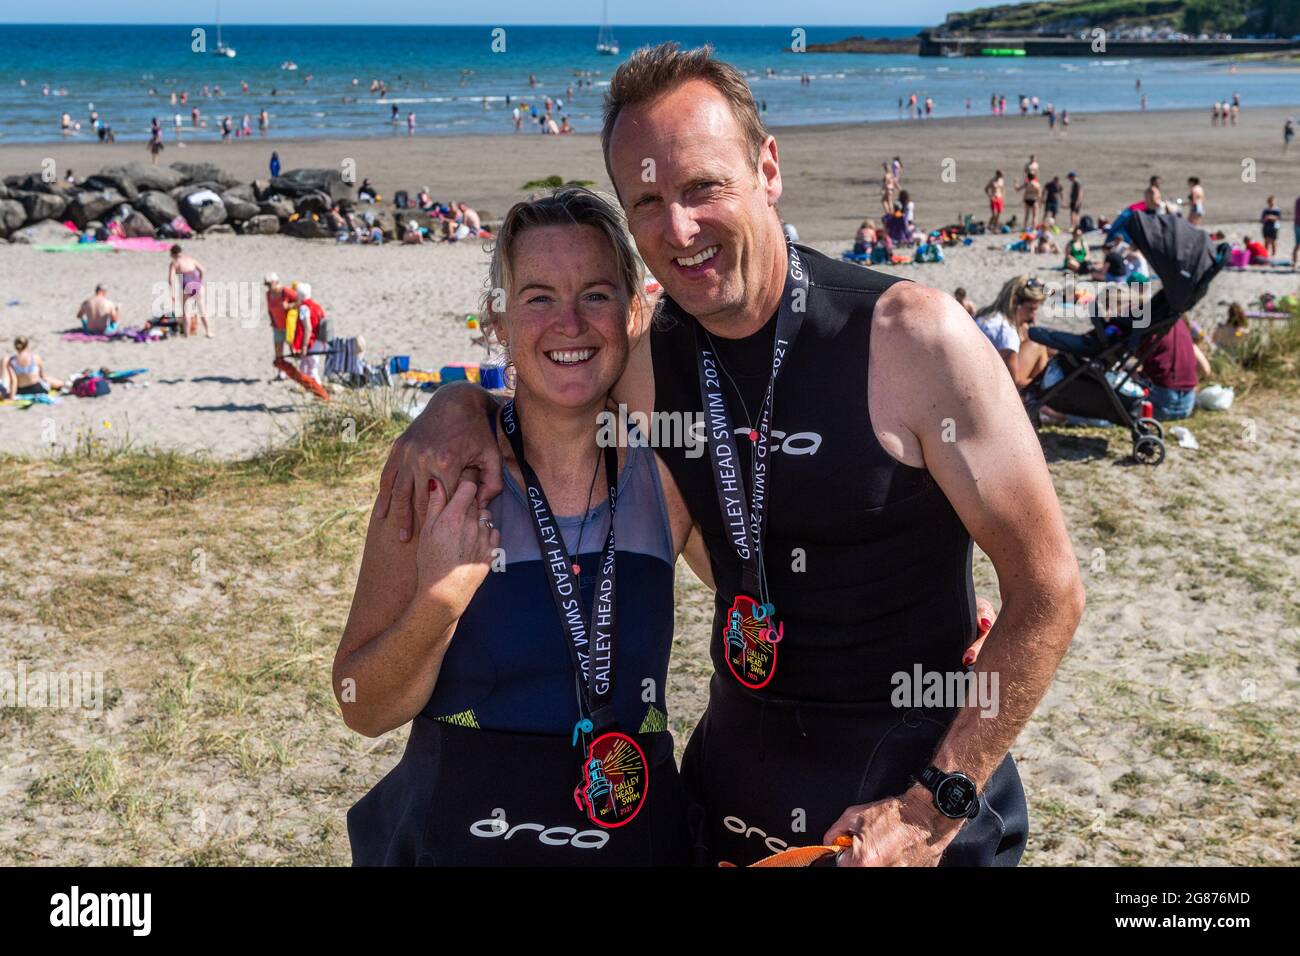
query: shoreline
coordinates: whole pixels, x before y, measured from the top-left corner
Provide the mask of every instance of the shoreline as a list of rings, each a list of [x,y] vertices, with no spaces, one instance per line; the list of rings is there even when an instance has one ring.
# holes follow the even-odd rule
[[[205,127],[197,132],[201,139],[180,139],[186,148],[209,145],[236,148],[254,143],[278,145],[366,142],[378,140],[404,142],[408,140],[442,142],[457,140],[482,140],[490,143],[513,137],[546,139],[535,132],[518,132],[504,128],[497,132],[465,132],[431,133],[424,131],[409,138],[402,127],[391,127],[386,122],[373,133],[350,135],[337,132],[319,136],[278,136],[274,134],[222,144],[218,127]],[[793,132],[813,133],[870,127],[874,128],[918,124],[926,126],[969,122],[979,120],[1010,121],[1023,119],[1013,109],[1008,96],[1008,114],[997,118],[976,106],[969,114],[934,116],[920,120],[901,118],[819,121],[806,123],[765,124],[770,133]],[[130,134],[118,136],[113,144],[101,143],[88,133],[73,137],[55,137],[33,140],[11,140],[0,138],[0,177],[19,171],[8,168],[6,153],[58,145],[103,149],[125,146],[141,147],[148,142],[149,136]],[[1069,110],[1072,120],[1083,117],[1098,118],[1133,116],[1139,114],[1154,117],[1168,115],[1203,114],[1208,110],[1202,106],[1178,106],[1146,110],[1139,109]],[[1300,59],[1293,64],[1258,61],[1245,64],[1253,74],[1300,74]],[[1300,114],[1299,98],[1292,104],[1245,107],[1254,113],[1268,112]],[[568,135],[564,139],[599,138],[599,131],[582,130]],[[165,143],[169,150],[178,146],[170,127],[164,127]],[[1044,119],[1043,114],[1030,112],[1023,120]],[[187,126],[182,129],[186,136],[195,136],[197,131]]]

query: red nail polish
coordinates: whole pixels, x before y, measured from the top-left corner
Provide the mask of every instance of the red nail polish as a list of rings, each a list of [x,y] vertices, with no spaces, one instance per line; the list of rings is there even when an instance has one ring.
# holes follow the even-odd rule
[[[963,658],[963,666],[969,666],[973,664],[976,658],[976,654],[968,651]]]
[[[992,621],[986,618],[981,618],[979,623],[982,630],[990,630],[993,625]]]
[[[433,492],[437,490],[437,483],[436,479],[430,478],[428,482],[428,491]]]

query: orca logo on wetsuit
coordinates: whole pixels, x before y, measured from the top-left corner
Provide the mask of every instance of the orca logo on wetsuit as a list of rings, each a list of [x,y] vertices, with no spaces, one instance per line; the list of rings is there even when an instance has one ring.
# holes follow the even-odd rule
[[[789,848],[786,842],[776,837],[768,836],[765,831],[757,827],[749,826],[742,820],[734,816],[728,816],[723,819],[723,825],[730,831],[748,838],[756,835],[761,838],[769,851],[774,854],[779,853]]]
[[[772,428],[770,435],[773,441],[772,452],[780,451],[790,455],[815,455],[820,447],[823,437],[817,432],[804,432],[788,433]],[[740,438],[749,438],[750,429],[746,426],[742,428],[733,427],[733,436]]]
[[[548,828],[536,823],[509,825],[503,811],[496,811],[502,815],[487,818],[471,824],[468,830],[473,836],[486,839],[504,836],[507,841],[521,831],[537,831],[539,843],[550,846],[571,846],[575,848],[599,850],[609,841],[609,833],[599,830],[588,830],[578,831],[571,827],[557,826]]]

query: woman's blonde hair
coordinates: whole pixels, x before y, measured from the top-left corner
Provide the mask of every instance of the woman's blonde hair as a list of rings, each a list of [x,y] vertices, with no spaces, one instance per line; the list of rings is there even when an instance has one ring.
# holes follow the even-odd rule
[[[629,298],[629,304],[639,306],[642,317],[647,314],[642,264],[627,233],[622,212],[617,204],[591,190],[577,186],[566,186],[543,198],[517,203],[508,211],[491,249],[488,286],[483,298],[484,325],[493,326],[498,320],[512,284],[514,255],[518,238],[530,229],[552,226],[584,225],[597,229],[611,245],[618,270],[618,281]]]
[[[1041,281],[1028,275],[1020,275],[1012,278],[1005,283],[994,301],[989,305],[977,312],[977,318],[1000,312],[1009,321],[1013,320],[1015,309],[1024,302],[1029,301],[1042,302],[1046,297]]]

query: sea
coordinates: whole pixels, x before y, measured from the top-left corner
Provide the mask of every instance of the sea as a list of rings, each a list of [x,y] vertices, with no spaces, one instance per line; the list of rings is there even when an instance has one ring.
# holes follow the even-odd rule
[[[172,141],[178,113],[185,139],[215,138],[226,114],[239,126],[247,113],[256,131],[258,111],[268,109],[273,134],[306,137],[407,136],[407,114],[414,114],[414,136],[513,132],[512,109],[523,103],[526,117],[547,96],[562,102],[559,111],[579,133],[599,130],[601,96],[616,65],[638,47],[670,40],[689,47],[707,43],[746,74],[768,126],[900,120],[908,97],[932,98],[937,117],[988,114],[991,95],[1006,95],[1010,113],[1022,93],[1071,112],[1141,109],[1144,93],[1148,109],[1203,108],[1238,93],[1243,107],[1300,103],[1300,71],[1255,68],[1215,59],[1109,57],[1103,52],[1084,58],[955,58],[798,52],[799,46],[851,37],[913,36],[921,27],[653,26],[612,25],[620,55],[597,53],[598,26],[277,26],[223,24],[219,39],[237,55],[219,57],[216,25],[0,25],[0,143],[60,141],[62,113],[81,126],[70,137],[92,140],[91,111],[122,140],[145,140],[156,116]],[[370,92],[372,81],[384,81],[387,95]],[[170,94],[185,92],[189,102],[173,105]],[[192,124],[191,109],[200,109],[198,128]]]

